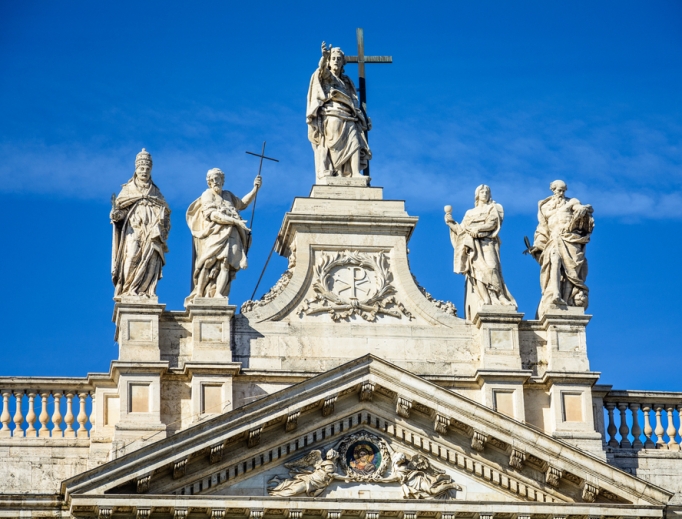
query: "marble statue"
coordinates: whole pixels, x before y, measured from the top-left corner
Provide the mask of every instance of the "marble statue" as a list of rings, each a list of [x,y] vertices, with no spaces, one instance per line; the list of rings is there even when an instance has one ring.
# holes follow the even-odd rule
[[[404,499],[440,499],[445,500],[454,498],[452,490],[462,490],[461,486],[455,483],[449,475],[431,465],[427,458],[419,454],[414,454],[410,460],[404,453],[396,452],[391,457],[393,466],[391,476],[382,481],[389,482],[395,481],[400,482]]]
[[[112,206],[110,217],[113,227],[112,268],[112,278],[115,289],[114,298],[118,300],[122,296],[132,296],[155,297],[157,284],[162,275],[162,269],[165,262],[165,253],[168,252],[167,241],[170,225],[170,209],[159,189],[152,181],[152,157],[144,148],[137,155],[135,161],[135,171],[132,179],[122,186],[121,193],[116,197],[112,195]]]
[[[291,478],[282,480],[277,475],[268,481],[268,493],[273,496],[283,497],[292,496],[305,493],[309,497],[317,497],[335,480],[348,481],[348,478],[337,473],[337,462],[339,455],[336,450],[330,449],[323,458],[320,450],[313,450],[303,458],[294,462],[286,463],[285,467],[289,469]]]
[[[251,233],[246,221],[240,217],[239,211],[245,209],[255,197],[262,183],[262,177],[256,176],[252,190],[241,199],[229,191],[223,189],[225,175],[219,168],[212,168],[207,174],[208,189],[188,207],[186,216],[187,222],[192,234],[195,253],[193,276],[194,289],[184,303],[192,302],[195,297],[228,297],[232,281],[239,270],[247,268],[247,254],[251,238]]]
[[[585,249],[594,227],[593,210],[592,205],[582,205],[576,198],[567,198],[565,194],[567,187],[566,183],[557,179],[549,185],[553,195],[539,202],[538,207],[538,225],[535,232],[533,245],[524,252],[531,254],[541,266],[540,278],[541,282],[542,296],[538,311],[539,316],[543,315],[551,305],[572,306],[588,308],[588,289],[585,283],[588,271]]]
[[[308,137],[313,147],[315,158],[316,176],[318,180],[327,176],[359,177],[371,158],[371,154],[365,134],[371,127],[371,122],[358,106],[358,97],[353,81],[344,73],[345,55],[339,47],[328,47],[322,42],[322,55],[318,68],[312,76],[308,92],[306,118],[308,126]]]
[[[504,216],[503,206],[492,200],[490,186],[480,184],[475,191],[474,209],[467,210],[461,223],[457,223],[452,217],[452,206],[445,206],[445,221],[450,229],[451,242],[454,248],[454,272],[466,275],[466,291],[467,307],[471,306],[471,298],[478,301],[479,305],[503,305],[516,307],[516,303],[505,284],[502,274],[500,255],[500,241],[499,234]]]

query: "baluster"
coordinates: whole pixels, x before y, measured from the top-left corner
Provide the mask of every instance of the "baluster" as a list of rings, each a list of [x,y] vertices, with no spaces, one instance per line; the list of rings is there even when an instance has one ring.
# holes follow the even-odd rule
[[[50,432],[48,428],[49,419],[49,415],[47,409],[48,405],[49,391],[43,391],[40,395],[42,400],[41,407],[41,412],[39,418],[41,425],[39,433],[39,437],[50,437]]]
[[[629,408],[632,414],[632,426],[631,431],[633,438],[632,447],[638,449],[642,448],[643,445],[640,439],[641,433],[641,428],[638,421],[638,412],[640,408],[640,404],[636,403],[630,403]]]
[[[15,428],[13,432],[13,437],[23,437],[23,431],[21,425],[23,422],[23,416],[21,408],[22,407],[23,391],[15,391],[14,394],[16,401],[16,406],[15,413],[13,419],[15,424]]]
[[[661,446],[665,445],[663,437],[665,431],[662,424],[661,415],[661,410],[663,409],[663,405],[659,404],[654,404],[654,407],[656,419],[656,424],[654,432],[657,437],[656,445],[658,449]]]
[[[67,399],[67,411],[64,419],[66,426],[64,433],[64,438],[75,438],[76,436],[75,430],[73,429],[74,417],[72,409],[72,400],[75,393],[68,391],[65,395]]]
[[[606,403],[605,406],[608,412],[608,425],[607,430],[609,437],[608,445],[612,447],[618,447],[618,442],[615,437],[617,430],[615,425],[613,412],[617,404],[611,403]]]
[[[629,428],[627,424],[626,411],[628,408],[628,403],[619,403],[618,408],[620,412],[620,425],[619,430],[621,437],[620,448],[630,448],[632,445],[628,438],[629,432]]]
[[[78,438],[88,438],[88,430],[86,429],[86,425],[88,418],[86,412],[86,400],[88,393],[86,392],[82,392],[78,394],[80,405],[77,420],[79,424],[77,435]]]
[[[26,416],[27,428],[25,433],[26,437],[37,437],[37,431],[35,427],[37,416],[34,409],[36,392],[30,389],[27,394],[28,394],[28,411]]]
[[[681,439],[680,443],[680,447],[682,450],[682,404],[677,404],[676,407],[678,414],[679,424],[678,433]]]
[[[644,448],[648,449],[655,448],[655,444],[651,438],[653,431],[650,421],[650,413],[652,406],[651,404],[642,404],[642,408],[644,419],[644,434],[646,438],[644,444]]]
[[[60,406],[60,401],[62,394],[60,391],[53,391],[54,408],[52,418],[53,427],[52,432],[52,437],[62,437],[63,433],[60,425],[62,421],[62,418]]]
[[[91,426],[90,432],[91,438],[95,430],[96,416],[96,391],[94,390],[90,393],[91,397],[91,413],[89,418]]]
[[[0,430],[0,437],[11,437],[11,432],[10,428],[11,416],[9,410],[9,399],[11,395],[11,390],[2,390],[3,404],[3,408],[2,413],[0,416],[0,422],[2,423],[2,427]]]
[[[668,445],[668,449],[673,450],[679,450],[679,445],[675,438],[677,432],[674,423],[673,411],[675,407],[674,404],[667,404],[666,407],[668,418],[668,422],[666,432],[669,437]]]

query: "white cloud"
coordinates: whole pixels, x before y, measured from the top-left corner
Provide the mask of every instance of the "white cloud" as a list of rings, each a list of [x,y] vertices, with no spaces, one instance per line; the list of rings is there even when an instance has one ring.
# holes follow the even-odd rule
[[[682,127],[671,121],[627,121],[618,124],[601,119],[560,121],[548,119],[542,113],[480,114],[452,110],[435,121],[422,114],[394,120],[383,117],[383,127],[376,127],[369,135],[375,158],[372,162],[373,184],[385,187],[386,197],[407,199],[412,211],[434,210],[448,202],[463,208],[470,205],[474,188],[482,182],[491,185],[494,198],[505,205],[507,212],[535,214],[538,200],[549,195],[548,183],[560,177],[569,183],[569,194],[593,205],[598,216],[682,219]],[[244,150],[260,151],[260,138],[269,138],[267,154],[277,154],[280,164],[264,163],[265,187],[258,202],[287,207],[295,196],[306,196],[314,179],[313,162],[302,114],[287,108],[273,106],[260,112],[250,111],[228,112],[199,107],[190,114],[144,114],[151,128],[173,127],[175,138],[154,149],[154,178],[170,202],[184,204],[202,192],[205,170],[217,166],[228,172],[230,188],[239,193],[248,191],[257,168],[257,159],[244,154]],[[113,147],[87,142],[67,146],[30,142],[0,142],[0,190],[7,192],[50,193],[60,197],[106,198],[132,175],[136,144],[122,141]]]

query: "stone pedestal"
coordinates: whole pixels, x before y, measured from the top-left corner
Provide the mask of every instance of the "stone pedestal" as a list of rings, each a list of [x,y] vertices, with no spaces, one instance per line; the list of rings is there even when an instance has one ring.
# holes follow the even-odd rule
[[[159,334],[159,318],[165,308],[165,304],[159,304],[157,298],[137,297],[125,296],[115,303],[113,320],[116,324],[115,340],[119,345],[119,360],[128,362],[139,361],[160,361]]]
[[[601,407],[595,410],[593,406],[592,387],[599,378],[600,372],[571,373],[547,371],[544,376],[542,382],[547,386],[550,397],[551,420],[549,433],[556,437],[589,451],[598,456],[603,458],[602,437],[595,427],[595,413],[603,413]]]
[[[155,362],[126,362],[114,361],[112,365],[112,373],[118,389],[118,398],[119,414],[118,421],[115,425],[112,448],[112,458],[116,458],[149,442],[156,441],[166,437],[166,426],[161,420],[161,378],[168,370],[168,363],[159,361]]]
[[[561,307],[551,306],[541,319],[540,324],[546,333],[548,364],[547,371],[554,372],[589,372],[589,363],[586,348],[586,327],[592,316],[584,314],[584,309],[580,307]]]
[[[472,321],[479,331],[480,347],[480,370],[521,370],[522,366],[519,345],[519,325],[523,318],[524,314],[517,312],[513,306],[483,305],[473,315]]]
[[[229,363],[233,360],[230,346],[231,338],[231,324],[236,308],[228,304],[228,298],[195,298],[192,303],[188,303],[186,307],[191,321],[192,337],[192,358],[192,362]]]

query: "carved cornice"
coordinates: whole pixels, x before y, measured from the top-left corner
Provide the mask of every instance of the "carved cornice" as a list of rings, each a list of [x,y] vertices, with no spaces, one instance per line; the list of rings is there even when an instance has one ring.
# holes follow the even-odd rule
[[[570,471],[593,478],[595,487],[605,487],[615,494],[600,490],[600,498],[612,495],[617,502],[624,503],[628,496],[638,496],[639,502],[657,503],[656,499],[667,496],[665,492],[648,485],[638,494],[634,493],[635,482],[641,486],[640,481],[630,482],[625,474],[612,483],[610,473],[599,474],[599,467],[607,465],[592,458],[583,456],[575,449],[562,444],[553,447],[551,438],[513,421],[498,424],[492,420],[486,421],[487,413],[495,413],[466,399],[457,400],[457,396],[422,379],[418,379],[410,386],[410,375],[395,369],[379,360],[371,358],[363,362],[376,365],[355,371],[355,366],[363,366],[362,359],[351,363],[342,369],[332,369],[329,373],[317,378],[314,387],[306,387],[306,382],[289,391],[285,389],[279,397],[262,399],[257,406],[247,405],[235,412],[250,419],[246,424],[244,419],[230,417],[234,412],[212,420],[210,441],[205,435],[199,442],[187,437],[189,433],[180,432],[173,437],[173,442],[162,440],[155,445],[156,453],[146,448],[136,459],[135,463],[141,466],[158,467],[168,467],[169,462],[164,462],[162,456],[177,456],[177,452],[185,452],[193,456],[203,452],[205,457],[202,465],[200,457],[192,466],[193,473],[181,487],[172,484],[171,471],[167,470],[153,481],[153,494],[172,492],[177,495],[195,492],[199,482],[209,477],[220,486],[224,484],[230,485],[244,477],[254,475],[289,452],[289,448],[310,448],[318,442],[320,447],[325,447],[341,432],[339,425],[345,423],[342,433],[346,434],[358,427],[379,426],[379,431],[424,451],[427,457],[442,452],[441,462],[457,466],[479,477],[474,471],[474,466],[480,466],[481,473],[488,474],[485,480],[513,494],[517,494],[512,488],[522,487],[523,483],[538,464],[534,462],[525,470],[529,475],[522,475],[514,487],[505,488],[501,481],[512,481],[510,473],[491,470],[487,472],[489,464],[483,460],[488,454],[468,456],[456,451],[461,442],[461,438],[454,442],[452,436],[465,435],[467,429],[471,430],[472,449],[477,441],[484,450],[486,443],[493,444],[490,438],[514,442],[521,449],[530,451],[541,464],[551,459],[556,466],[564,472],[563,479],[569,480]],[[260,422],[281,428],[291,408],[297,408],[320,409],[321,398],[340,394],[352,390],[352,405],[360,406],[361,412],[356,409],[343,416],[337,416],[325,423],[312,419],[305,420],[305,426],[298,437],[287,437],[286,444],[281,440],[280,445],[287,448],[279,453],[272,434],[265,435],[267,443],[258,447],[262,450],[246,452],[245,439],[249,430],[246,425]],[[452,413],[449,438],[423,437],[417,432],[424,428],[425,416],[420,413],[412,413],[395,424],[394,415],[385,408],[387,402],[383,395],[395,395],[400,394],[401,403],[417,403],[432,410],[432,420],[438,414],[445,416],[440,410]],[[90,474],[109,493],[129,488],[139,482],[139,488],[142,493],[149,491],[150,474],[137,478],[125,475],[124,470],[130,474],[133,467],[124,457],[106,464],[117,472],[112,473],[110,468],[106,475],[100,467]],[[236,447],[230,449],[230,460],[217,467],[211,467],[206,462],[206,453],[229,442]],[[358,389],[370,374],[375,393],[383,396],[376,398],[365,411],[364,404],[358,404]],[[548,484],[547,487],[532,492],[551,496],[554,500],[563,499]],[[360,425],[356,418],[360,413],[365,421],[370,414],[372,424]],[[544,480],[546,476],[544,470],[531,476],[537,480]],[[397,435],[396,430],[408,430],[408,436]],[[421,426],[411,427],[410,420],[420,421]],[[77,490],[88,488],[78,479]],[[575,499],[580,499],[580,491],[575,488]],[[190,443],[198,445],[193,451],[188,448]],[[72,485],[67,482],[67,491],[71,492]],[[569,485],[562,485],[562,491],[566,492]],[[491,452],[489,456],[498,456],[498,452]],[[460,459],[464,460],[464,466],[459,465]],[[591,490],[588,486],[586,493],[588,497]],[[345,400],[342,409],[348,408]],[[248,463],[246,475],[243,468]],[[235,441],[243,442],[240,447]],[[495,414],[497,421],[501,418]],[[330,380],[334,375],[338,378]]]

